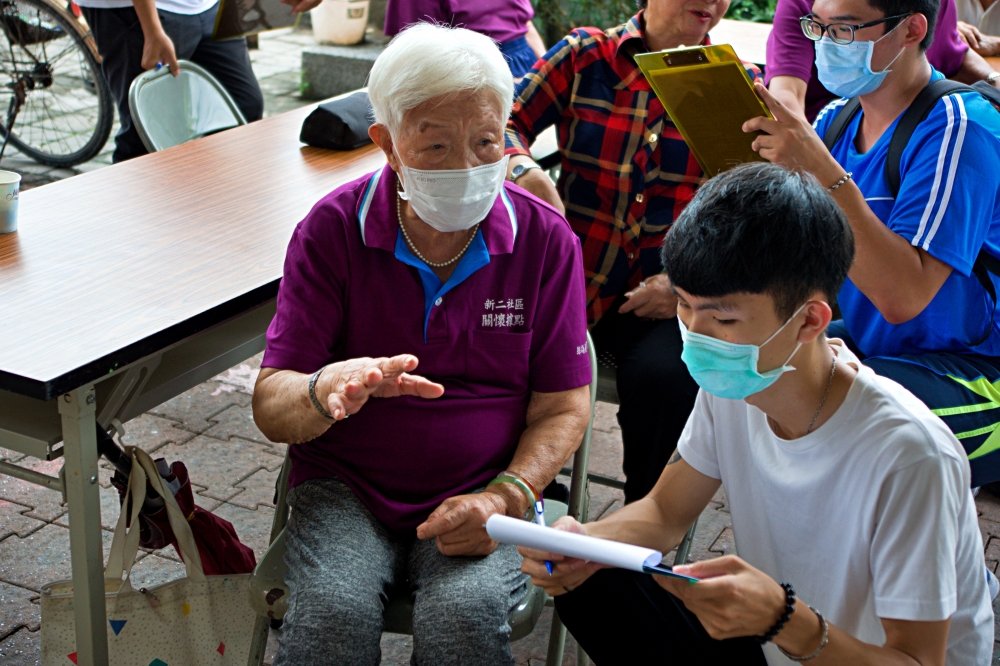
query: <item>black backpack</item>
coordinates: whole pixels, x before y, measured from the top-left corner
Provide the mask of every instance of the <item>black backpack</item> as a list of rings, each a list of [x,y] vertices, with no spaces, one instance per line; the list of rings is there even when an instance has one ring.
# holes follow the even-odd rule
[[[916,128],[928,115],[939,99],[950,94],[962,92],[977,92],[989,102],[1000,112],[1000,90],[985,81],[978,82],[971,86],[945,78],[931,82],[921,91],[899,121],[891,137],[885,167],[885,178],[894,199],[898,194],[901,180],[900,163],[903,151]],[[989,274],[1000,276],[1000,261],[982,247],[971,270],[994,302],[994,316],[997,304],[997,293]],[[861,107],[859,97],[849,99],[829,126],[823,138],[826,147],[831,151]],[[970,346],[977,346],[985,341],[992,331],[992,315],[991,324],[982,338]]]

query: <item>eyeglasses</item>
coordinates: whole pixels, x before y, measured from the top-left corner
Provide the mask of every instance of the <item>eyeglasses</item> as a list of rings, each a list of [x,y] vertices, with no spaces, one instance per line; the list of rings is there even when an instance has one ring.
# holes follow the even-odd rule
[[[892,16],[861,24],[834,23],[827,25],[820,23],[810,16],[800,17],[800,26],[806,37],[813,41],[819,41],[825,32],[835,44],[846,45],[853,43],[855,39],[855,31],[894,20],[908,18],[912,13],[905,14]]]

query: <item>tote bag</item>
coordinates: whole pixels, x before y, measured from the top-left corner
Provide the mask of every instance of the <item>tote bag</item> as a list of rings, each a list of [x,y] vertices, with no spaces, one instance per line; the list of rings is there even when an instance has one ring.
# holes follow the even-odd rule
[[[192,532],[172,493],[157,471],[154,462],[147,453],[135,447],[127,447],[126,452],[134,460],[127,490],[131,501],[131,519],[127,520],[128,502],[124,504],[115,530],[105,574],[108,648],[111,666],[241,666],[247,662],[256,616],[248,601],[248,585],[250,574],[205,576]],[[151,486],[166,502],[170,524],[186,567],[186,577],[151,588],[133,589],[128,578],[138,551],[139,531],[138,513],[145,498],[147,479]],[[56,581],[42,588],[41,604],[42,666],[66,666],[76,662],[74,607],[72,581]]]

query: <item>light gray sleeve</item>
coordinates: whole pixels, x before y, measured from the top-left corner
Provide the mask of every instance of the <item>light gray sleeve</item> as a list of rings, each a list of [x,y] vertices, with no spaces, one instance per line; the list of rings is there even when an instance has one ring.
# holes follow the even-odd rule
[[[939,455],[920,460],[888,476],[880,491],[870,557],[874,581],[875,611],[880,618],[916,621],[938,621],[947,619],[955,612],[957,605],[957,583],[956,564],[960,528],[959,517],[964,495],[970,492],[963,480],[962,462],[949,456]]]
[[[685,461],[699,472],[711,478],[722,479],[717,454],[715,421],[712,408],[712,398],[705,390],[699,390],[694,407],[688,419],[684,429],[678,441],[677,450]]]

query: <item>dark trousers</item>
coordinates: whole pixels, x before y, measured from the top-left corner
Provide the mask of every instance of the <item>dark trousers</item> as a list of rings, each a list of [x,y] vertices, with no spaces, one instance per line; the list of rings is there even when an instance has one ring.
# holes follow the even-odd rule
[[[761,647],[751,637],[721,640],[712,639],[695,616],[676,598],[657,585],[652,576],[619,569],[606,569],[600,571],[571,592],[555,598],[555,606],[564,624],[595,663],[604,666],[619,664],[636,664],[718,666],[767,666]]]
[[[891,379],[909,390],[946,424],[965,449],[970,463],[972,488],[1000,481],[1000,450],[997,446],[995,433],[999,431],[1000,417],[997,412],[1000,402],[997,398],[996,388],[1000,385],[1000,358],[971,354],[959,354],[948,352],[930,352],[917,355],[885,356],[866,357],[857,347],[842,320],[831,322],[826,333],[830,337],[840,338],[862,362],[877,374]]]
[[[617,386],[620,402],[617,418],[621,427],[624,451],[625,499],[627,503],[640,499],[649,493],[676,447],[678,440],[692,409],[699,388],[681,359],[682,344],[676,319],[644,321],[631,313],[619,315],[616,303],[602,318],[591,332],[598,354],[609,353],[615,357],[617,364]]]
[[[218,4],[209,9],[196,15],[183,15],[160,10],[158,13],[165,32],[173,41],[177,58],[192,61],[208,70],[228,91],[248,122],[259,120],[263,113],[263,96],[252,69],[245,38],[215,42],[211,40]],[[118,105],[120,129],[115,138],[114,163],[148,153],[132,122],[128,97],[132,81],[144,71],[141,64],[144,39],[136,12],[132,7],[106,9],[82,7],[85,17],[92,30],[102,61],[102,72]]]

